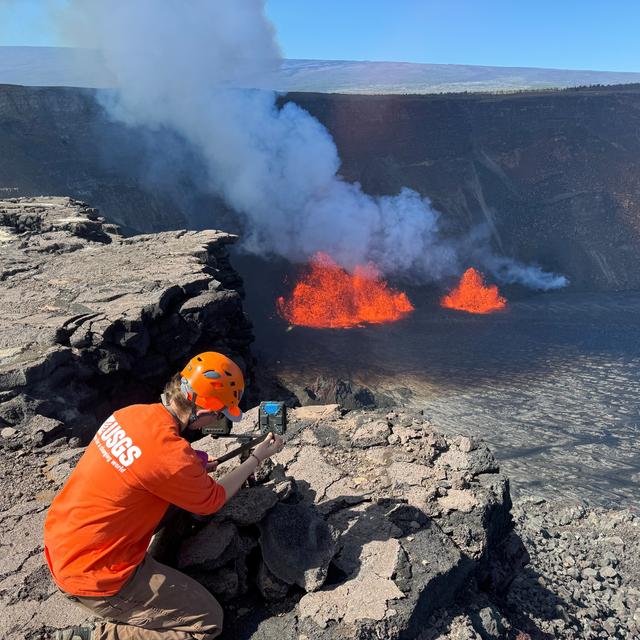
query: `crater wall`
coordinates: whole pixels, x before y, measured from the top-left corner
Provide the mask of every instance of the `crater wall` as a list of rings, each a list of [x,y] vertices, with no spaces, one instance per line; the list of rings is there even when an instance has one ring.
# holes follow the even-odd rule
[[[281,101],[293,100],[315,116],[332,132],[342,159],[341,174],[348,180],[358,181],[371,194],[393,194],[406,185],[429,197],[442,216],[442,227],[454,235],[481,224],[488,225],[496,251],[568,275],[575,290],[622,290],[640,287],[640,273],[635,267],[640,238],[640,87],[631,85],[570,90],[497,95],[367,96],[301,93],[281,97]],[[206,192],[207,174],[197,152],[169,132],[135,129],[110,121],[95,96],[107,94],[83,89],[3,86],[0,94],[0,197],[31,196],[43,193],[66,195],[95,203],[109,220],[140,232],[182,228],[218,228],[238,232],[239,220],[219,199]]]

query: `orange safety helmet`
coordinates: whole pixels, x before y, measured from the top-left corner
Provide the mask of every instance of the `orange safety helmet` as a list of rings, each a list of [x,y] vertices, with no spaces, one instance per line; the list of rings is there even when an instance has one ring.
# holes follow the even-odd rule
[[[239,405],[245,386],[243,372],[233,361],[223,354],[215,352],[204,352],[193,357],[181,372],[181,387],[183,395],[199,407],[211,411],[221,412],[232,421],[238,421],[243,417]]]

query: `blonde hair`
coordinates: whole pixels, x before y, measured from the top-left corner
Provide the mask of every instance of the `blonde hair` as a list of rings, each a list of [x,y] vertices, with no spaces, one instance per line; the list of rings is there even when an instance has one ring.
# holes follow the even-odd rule
[[[167,403],[173,403],[182,411],[190,411],[192,407],[191,402],[186,398],[184,396],[181,389],[181,374],[175,373],[165,386],[163,392]]]

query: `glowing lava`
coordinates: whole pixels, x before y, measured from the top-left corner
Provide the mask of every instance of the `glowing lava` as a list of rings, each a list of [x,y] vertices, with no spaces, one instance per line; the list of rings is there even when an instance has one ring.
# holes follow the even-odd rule
[[[493,285],[485,286],[482,274],[470,267],[463,275],[458,286],[441,299],[441,306],[464,311],[471,313],[484,314],[504,308],[507,300],[499,295],[497,286]]]
[[[381,277],[378,271],[372,264],[364,266],[357,266],[352,274],[339,267],[328,254],[318,253],[310,261],[309,270],[295,286],[290,299],[278,298],[277,303],[278,313],[291,324],[319,328],[350,328],[372,323],[376,324],[397,321],[415,309],[404,292],[393,291]]]

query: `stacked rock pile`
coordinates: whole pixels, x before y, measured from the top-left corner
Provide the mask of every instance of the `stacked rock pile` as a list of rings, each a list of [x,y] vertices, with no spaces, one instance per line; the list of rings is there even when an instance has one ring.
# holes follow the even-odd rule
[[[258,473],[253,487],[245,488],[212,517],[204,518],[179,513],[154,539],[149,551],[198,579],[226,604],[226,637],[243,638],[416,638],[431,613],[453,605],[457,595],[470,584],[483,585],[490,594],[505,588],[526,559],[521,547],[513,551],[508,484],[485,447],[466,438],[449,439],[437,433],[420,414],[357,411],[343,414],[336,405],[293,409],[286,448]],[[47,638],[53,629],[82,621],[83,612],[64,599],[53,587],[43,564],[40,532],[49,499],[63,484],[82,452],[82,448],[60,450],[51,443],[42,447],[41,473],[50,487],[29,500],[27,496],[0,515],[0,531],[11,547],[0,565],[3,608],[2,637]],[[205,438],[196,445],[217,456],[234,445],[228,441]],[[237,433],[252,432],[256,410],[247,413]]]
[[[168,540],[185,540],[173,549],[156,542],[164,558],[198,579],[227,604],[227,623],[239,637],[328,638],[380,637],[391,638],[416,637],[432,611],[452,604],[461,588],[473,582],[493,593],[504,590],[528,557],[522,547],[513,543],[508,483],[485,446],[465,437],[450,439],[436,432],[420,413],[376,411],[342,412],[337,405],[297,408],[292,411],[287,445],[257,477],[258,486],[244,490],[210,519],[190,519],[166,530]],[[197,445],[216,457],[234,445],[222,440],[200,440]],[[251,410],[237,428],[237,433],[250,433],[256,421],[256,410]],[[260,606],[249,606],[259,593]]]

